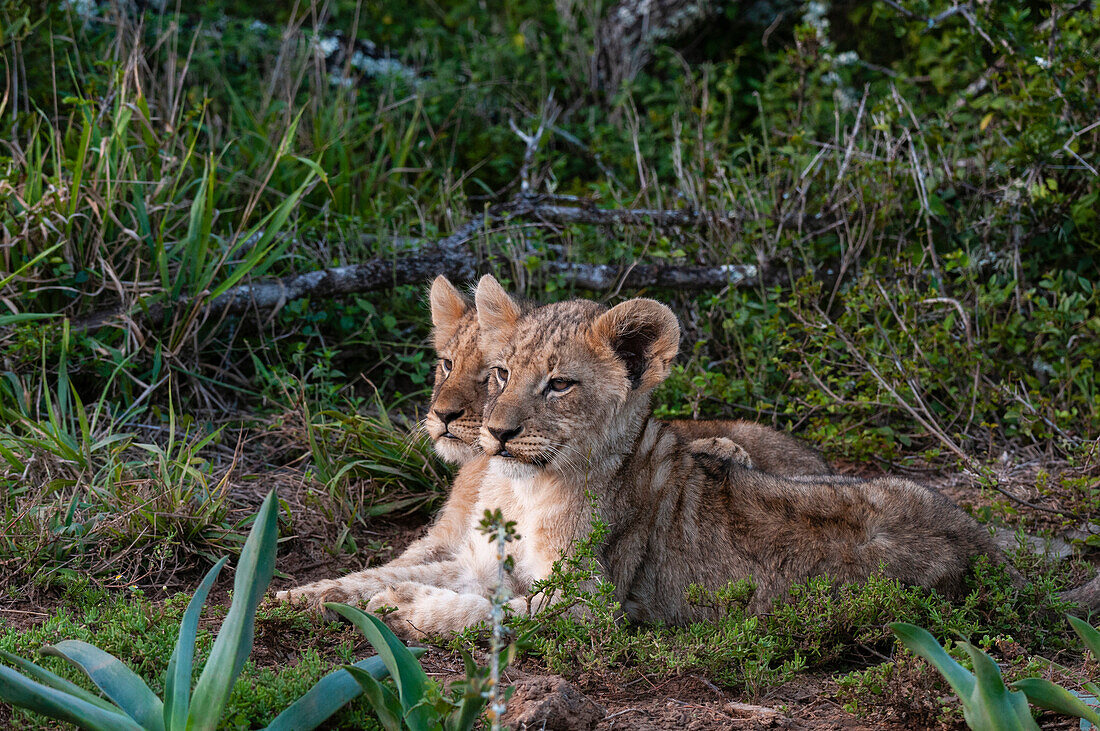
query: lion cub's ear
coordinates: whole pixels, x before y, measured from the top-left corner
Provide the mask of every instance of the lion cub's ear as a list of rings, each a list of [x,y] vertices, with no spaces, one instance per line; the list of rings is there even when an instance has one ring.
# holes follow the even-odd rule
[[[592,326],[591,334],[597,341],[610,346],[625,365],[633,388],[653,388],[667,378],[671,364],[678,351],[680,329],[676,317],[668,307],[653,300],[638,298],[621,303],[600,316]]]
[[[479,342],[481,349],[487,356],[499,350],[509,339],[521,314],[519,306],[507,293],[492,275],[484,275],[480,280],[476,289],[475,298],[480,331]]]
[[[470,304],[445,276],[439,274],[431,284],[429,296],[431,315],[433,326],[433,339],[436,350],[440,351],[454,335],[463,317],[470,308]]]

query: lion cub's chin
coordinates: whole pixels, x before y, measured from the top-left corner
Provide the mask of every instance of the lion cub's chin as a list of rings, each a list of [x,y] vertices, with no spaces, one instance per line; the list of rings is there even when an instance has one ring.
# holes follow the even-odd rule
[[[523,481],[532,480],[540,473],[541,468],[529,463],[521,462],[513,458],[494,456],[490,459],[489,468],[491,474],[505,479]]]
[[[477,456],[477,450],[472,446],[456,438],[441,437],[434,440],[433,445],[434,450],[443,460],[455,464],[462,465],[470,461]]]

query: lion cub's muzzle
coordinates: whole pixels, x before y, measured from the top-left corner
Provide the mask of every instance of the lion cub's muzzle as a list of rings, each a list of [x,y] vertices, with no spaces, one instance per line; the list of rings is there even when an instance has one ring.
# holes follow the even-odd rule
[[[518,456],[508,449],[507,443],[519,437],[523,430],[523,426],[505,427],[488,427],[487,425],[486,429],[495,443],[495,448],[486,452],[492,455],[507,458],[514,458]]]

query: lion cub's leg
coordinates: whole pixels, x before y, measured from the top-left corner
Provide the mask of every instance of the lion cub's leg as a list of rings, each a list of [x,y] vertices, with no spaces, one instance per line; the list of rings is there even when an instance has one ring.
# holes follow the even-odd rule
[[[732,465],[736,465],[750,469],[754,467],[753,463],[748,453],[741,445],[726,437],[705,437],[692,440],[688,445],[689,452],[694,455],[704,455],[728,462]]]
[[[391,586],[407,582],[434,584],[448,584],[462,574],[462,566],[455,559],[424,564],[405,566],[384,566],[353,573],[337,579],[326,579],[276,593],[276,599],[323,612],[326,601],[353,604],[368,600]]]
[[[477,593],[460,592],[436,586],[407,582],[390,587],[375,595],[368,604],[367,609],[373,612],[383,609],[389,610],[384,617],[384,622],[397,634],[407,639],[421,639],[427,636],[436,636],[459,632],[468,627],[491,620],[492,603],[489,599]],[[510,612],[525,614],[530,611],[529,603],[525,597],[516,597],[507,602],[506,607]]]

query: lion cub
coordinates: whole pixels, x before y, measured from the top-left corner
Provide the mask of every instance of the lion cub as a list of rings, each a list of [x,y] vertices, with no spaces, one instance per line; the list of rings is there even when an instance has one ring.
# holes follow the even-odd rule
[[[429,294],[434,346],[438,356],[431,402],[423,426],[440,458],[461,466],[446,501],[426,535],[412,543],[400,556],[380,568],[354,573],[336,580],[324,580],[276,594],[280,600],[305,601],[319,608],[324,602],[366,600],[390,583],[409,580],[420,573],[394,570],[453,558],[476,522],[475,506],[488,463],[478,443],[488,384],[488,374],[479,342],[479,325],[474,305],[442,275],[433,280]],[[831,474],[830,468],[816,452],[784,432],[743,420],[676,420],[668,423],[689,442],[689,450],[779,474]]]
[[[825,573],[840,581],[858,581],[880,571],[903,582],[957,594],[970,560],[979,553],[1000,556],[983,530],[966,514],[935,491],[902,479],[885,478],[863,481],[825,476],[786,478],[751,469],[713,455],[692,453],[688,442],[669,425],[650,418],[649,394],[665,378],[678,347],[679,327],[670,309],[654,301],[636,298],[609,309],[585,300],[557,303],[524,312],[491,277],[483,277],[476,292],[479,339],[490,373],[480,443],[487,460],[474,511],[499,507],[521,536],[510,548],[516,565],[509,579],[516,612],[538,606],[538,598],[528,596],[533,583],[549,574],[553,562],[588,532],[593,508],[611,528],[599,554],[601,568],[629,620],[680,623],[706,618],[710,611],[687,603],[684,590],[693,583],[713,588],[751,575],[758,585],[749,610],[761,612],[795,583]],[[407,568],[405,577],[390,576],[368,607],[397,606],[386,620],[400,632],[416,635],[455,631],[488,618],[495,571],[494,548],[470,529],[453,559]],[[596,495],[594,508],[585,493]]]

